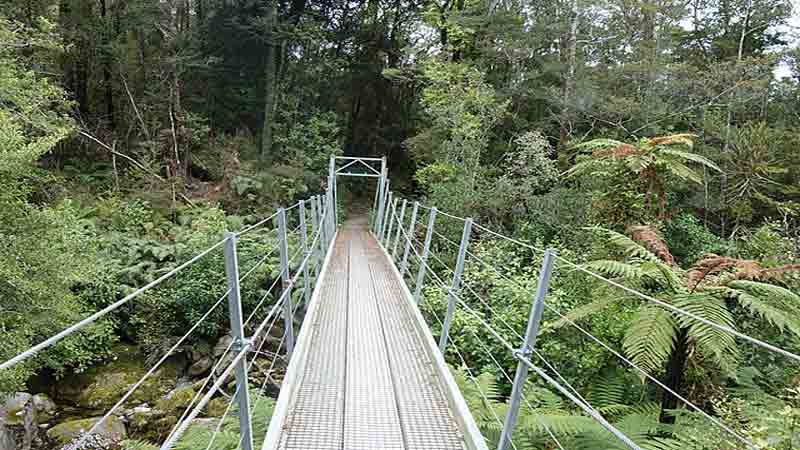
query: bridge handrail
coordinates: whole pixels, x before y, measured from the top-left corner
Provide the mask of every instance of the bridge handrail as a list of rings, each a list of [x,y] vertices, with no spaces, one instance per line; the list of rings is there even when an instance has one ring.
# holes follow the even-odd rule
[[[161,446],[161,450],[169,450],[183,434],[198,415],[224,383],[230,375],[235,367],[250,350],[250,346],[253,341],[257,341],[265,330],[269,331],[276,322],[278,315],[274,313],[289,300],[293,287],[304,273],[304,268],[309,262],[314,253],[317,243],[321,240],[324,227],[319,226],[310,245],[306,245],[302,250],[305,256],[295,271],[295,273],[284,287],[281,295],[267,316],[248,338],[248,342],[236,355],[225,370],[212,385],[208,391],[186,416],[176,424],[176,427]],[[326,203],[323,207],[320,222],[321,224],[333,211],[332,205]],[[259,349],[255,353],[248,367],[252,365],[266,339],[262,339]],[[221,426],[223,416],[211,437],[212,442]],[[271,317],[274,319],[269,327],[266,326]],[[234,394],[231,398],[231,402],[236,398]],[[295,257],[301,253],[299,249]],[[230,411],[230,404],[226,410]],[[282,278],[276,277],[277,281]],[[243,434],[240,440],[245,437]]]
[[[4,370],[10,368],[31,357],[43,350],[55,344],[64,338],[91,324],[135,298],[166,280],[172,277],[187,267],[191,265],[221,246],[229,239],[224,238],[196,255],[192,258],[154,280],[139,288],[130,294],[60,332],[22,352],[16,356],[0,364],[0,370]]]
[[[554,254],[555,258],[563,263],[572,267],[607,284],[625,291],[630,294],[684,316],[710,326],[756,345],[800,362],[800,355],[793,353],[769,343],[740,332],[727,326],[704,318],[682,308],[677,307],[642,292],[621,284],[557,254]],[[491,230],[473,221],[474,226],[494,236],[535,251],[542,252],[546,250],[531,244],[502,234]],[[465,221],[466,219],[458,216],[445,213],[437,209],[437,213],[445,215],[454,219]],[[431,209],[426,206],[420,206],[426,209]],[[447,238],[450,243],[454,243],[451,239]]]
[[[750,439],[741,435],[728,426],[712,416],[653,376],[642,368],[579,325],[556,308],[546,302],[544,307],[573,327],[591,340],[599,345],[649,380],[675,397],[691,409],[700,414],[739,441],[751,448],[757,448],[756,444]],[[522,289],[528,289],[517,281],[510,278],[498,269],[473,253],[468,252],[471,258],[477,261],[500,277]],[[466,283],[464,284],[470,292],[492,311],[491,307]],[[504,321],[501,316],[497,315],[501,322],[522,340],[520,334]],[[536,349],[531,349],[536,356],[546,364],[550,365]],[[580,397],[580,394],[572,388],[573,392]]]
[[[415,243],[411,247],[416,258],[432,275],[439,286],[449,295],[453,295],[458,302],[479,321],[484,328],[507,349],[514,353],[516,358],[526,365],[572,401],[596,420],[603,426],[630,448],[635,449],[639,447],[618,430],[614,431],[607,426],[613,427],[580,394],[535,348],[527,348],[534,354],[558,377],[561,383],[555,381],[516,350],[473,309],[457,294],[453,292],[423,258],[418,254],[416,247],[421,241],[405,232],[405,226],[395,212],[392,219],[398,222],[397,234],[404,234],[404,240]],[[719,428],[750,448],[758,449],[753,441],[741,435],[725,424],[704,411],[651,375],[618,352],[545,302],[544,307],[555,313],[561,318],[643,375],[693,410],[701,414]],[[504,274],[497,268],[468,250],[467,246],[460,245],[453,240],[431,229],[427,234],[435,235],[450,245],[459,249],[506,280],[523,289],[528,289]],[[705,323],[730,332],[746,340],[795,359],[793,354],[752,337],[699,317],[692,317]],[[632,293],[638,292],[586,269],[558,255],[553,255],[559,260],[577,269],[588,273]],[[544,252],[545,250],[524,242],[501,234],[470,221],[474,226],[492,235],[531,249]],[[658,304],[668,305],[676,313],[686,312],[688,317],[697,316],[639,292],[648,300]],[[484,305],[491,311],[495,310],[467,283],[462,283],[464,287]],[[451,273],[456,273],[432,251],[428,251],[426,256],[432,256],[436,262]],[[448,217],[466,222],[468,219],[436,210],[435,211]],[[516,336],[522,338],[520,334],[498,315],[503,324]],[[492,354],[488,354],[505,376],[509,378],[508,374],[499,364]],[[558,447],[563,447],[545,425],[545,429]],[[419,205],[419,207],[430,211],[435,208]],[[464,358],[456,347],[457,352],[465,364]],[[412,223],[408,229],[412,229],[417,226]],[[442,323],[440,319],[434,314],[437,320]],[[527,402],[523,393],[523,400]],[[513,448],[513,442],[509,441]]]

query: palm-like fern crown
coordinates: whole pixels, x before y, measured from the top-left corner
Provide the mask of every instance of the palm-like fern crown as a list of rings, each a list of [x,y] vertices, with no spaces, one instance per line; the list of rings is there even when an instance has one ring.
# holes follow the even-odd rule
[[[624,258],[596,260],[586,264],[587,269],[599,272],[631,288],[645,292],[677,307],[713,322],[735,329],[735,321],[727,301],[732,300],[753,314],[765,320],[781,330],[800,335],[800,296],[777,284],[787,274],[800,269],[800,265],[789,265],[765,269],[756,261],[708,255],[688,270],[681,269],[675,262],[666,243],[654,229],[642,226],[629,228],[627,235],[598,227],[592,228],[622,252]],[[612,287],[605,285],[598,292],[601,296],[592,303],[575,309],[570,314],[572,320],[577,320],[620,300],[629,300],[641,304],[623,340],[623,348],[633,361],[652,374],[660,374],[675,348],[679,333],[685,333],[694,349],[693,357],[714,362],[725,371],[733,371],[738,361],[738,348],[734,339],[730,334],[686,316],[678,314]]]
[[[577,150],[590,153],[590,158],[580,162],[566,172],[567,177],[592,172],[597,169],[599,165],[614,161],[623,163],[627,169],[636,174],[653,178],[659,170],[666,170],[681,179],[697,183],[702,183],[702,176],[686,164],[694,163],[717,171],[721,171],[713,162],[702,156],[692,152],[694,135],[683,133],[642,139],[635,144],[631,144],[611,139],[596,139],[574,146]]]

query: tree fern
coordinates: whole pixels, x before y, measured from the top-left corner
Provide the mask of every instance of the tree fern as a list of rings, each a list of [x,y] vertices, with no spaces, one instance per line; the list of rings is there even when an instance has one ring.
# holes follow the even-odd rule
[[[716,327],[682,314],[677,314],[676,318],[680,326],[688,330],[688,335],[701,353],[714,360],[718,365],[729,373],[733,371],[738,360],[739,350],[733,335]],[[711,296],[696,293],[676,296],[673,300],[674,306],[714,323],[735,329],[735,322],[733,316],[726,306],[724,300]]]
[[[800,312],[800,296],[782,287],[759,282],[744,280],[736,280],[727,284],[727,293],[737,300],[743,307],[766,320],[781,330],[788,330],[795,334],[800,336],[800,320],[798,316]]]
[[[614,278],[620,277],[623,278],[638,279],[645,276],[645,271],[640,267],[633,264],[612,260],[596,260],[583,265],[586,269],[598,272]]]
[[[672,313],[658,306],[645,305],[635,315],[623,341],[623,348],[632,361],[644,370],[652,374],[659,373],[674,350],[678,327]]]

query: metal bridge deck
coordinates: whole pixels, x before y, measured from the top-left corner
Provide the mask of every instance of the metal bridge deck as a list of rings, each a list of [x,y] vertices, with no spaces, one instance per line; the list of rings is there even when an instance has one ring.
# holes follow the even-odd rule
[[[301,342],[296,350],[304,352],[295,387],[286,404],[286,410],[277,429],[277,448],[288,450],[335,449],[353,450],[372,449],[438,450],[467,448],[448,401],[444,385],[425,346],[426,338],[414,324],[415,307],[406,296],[396,271],[363,220],[346,223],[339,232],[318,291],[300,336]]]

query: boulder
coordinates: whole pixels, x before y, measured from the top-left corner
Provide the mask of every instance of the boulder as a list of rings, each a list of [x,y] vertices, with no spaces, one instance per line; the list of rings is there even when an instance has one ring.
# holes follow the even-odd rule
[[[37,415],[32,394],[23,392],[18,392],[6,397],[0,403],[0,450],[4,450],[4,446],[14,449],[29,450],[32,446],[34,442],[38,440],[39,430],[37,423]]]
[[[56,405],[47,395],[43,394],[38,394],[33,396],[32,400],[36,411],[38,421],[43,421],[48,420],[54,417],[56,413]]]
[[[209,357],[203,357],[194,362],[188,369],[188,375],[191,377],[196,377],[204,374],[208,372],[212,367],[214,363],[213,359]]]
[[[5,425],[0,421],[0,450],[16,450],[22,446],[17,446],[17,441],[21,442],[21,437],[16,434],[11,428]]]
[[[191,385],[185,385],[187,386],[177,387],[156,403],[155,409],[167,413],[185,409],[193,401],[196,392]]]
[[[47,431],[47,436],[54,441],[60,444],[65,445],[69,444],[89,431],[101,418],[97,417],[87,419],[73,420],[59,424]],[[93,434],[100,438],[101,441],[119,442],[126,438],[127,434],[125,426],[119,417],[111,416],[103,422]]]
[[[72,406],[78,410],[92,414],[100,414],[105,412],[119,400],[123,394],[147,372],[144,356],[132,345],[118,345],[113,349],[114,359],[107,364],[95,366],[83,373],[70,375],[61,382],[54,385],[51,393],[58,403]],[[174,388],[180,368],[167,361],[160,369],[146,379],[129,398],[127,405],[136,405],[144,403],[153,403]]]
[[[226,335],[221,338],[217,342],[213,349],[213,357],[218,358],[226,351],[228,347],[233,341],[233,337],[230,335]]]
[[[31,394],[24,392],[17,392],[7,396],[0,404],[0,422],[1,422],[7,425],[23,425],[26,409],[33,398]]]

